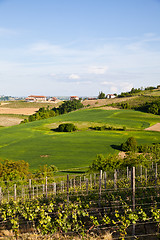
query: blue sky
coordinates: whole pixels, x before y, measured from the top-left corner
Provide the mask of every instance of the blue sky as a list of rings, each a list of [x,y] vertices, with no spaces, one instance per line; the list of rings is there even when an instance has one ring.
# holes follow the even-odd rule
[[[119,93],[123,91],[129,91],[132,87],[139,88],[137,87],[157,86],[160,82],[160,0],[26,0],[0,0],[0,80],[1,86],[0,91],[0,95],[25,96],[32,94],[52,96],[68,96],[72,95],[85,96],[97,96],[100,90],[106,93]]]

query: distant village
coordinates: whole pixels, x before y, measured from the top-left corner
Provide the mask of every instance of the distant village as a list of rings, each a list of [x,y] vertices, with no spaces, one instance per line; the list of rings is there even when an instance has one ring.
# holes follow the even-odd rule
[[[84,99],[91,100],[96,100],[99,98],[97,97],[80,97],[76,96],[64,97],[50,97],[38,95],[31,95],[25,98],[26,97],[16,97],[1,95],[0,97],[0,101],[10,101],[21,100],[25,100],[27,102],[41,102],[56,103],[62,100],[80,100]],[[107,94],[106,97],[108,99],[114,98],[117,96],[113,94]]]
[[[31,95],[26,98],[24,99],[28,102],[49,102],[56,103],[60,101],[58,98],[54,97],[47,98],[46,96]],[[82,100],[82,98],[80,98],[77,96],[70,96],[70,100],[72,101],[73,100]],[[107,93],[106,98],[111,99],[109,98],[113,98],[117,97],[113,94],[108,94]],[[92,100],[96,100],[98,98],[88,98],[90,97],[84,99]]]

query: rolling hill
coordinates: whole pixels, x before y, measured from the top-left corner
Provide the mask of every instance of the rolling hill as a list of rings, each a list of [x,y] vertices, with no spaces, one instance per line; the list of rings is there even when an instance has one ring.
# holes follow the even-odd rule
[[[132,110],[108,110],[96,108],[94,109],[82,109],[74,112],[47,119],[0,129],[0,155],[1,159],[25,160],[29,163],[31,169],[35,169],[42,165],[47,164],[49,165],[54,164],[60,169],[66,169],[80,167],[87,167],[95,158],[97,154],[101,153],[105,155],[118,152],[112,145],[119,145],[129,137],[134,136],[137,140],[139,144],[158,142],[160,141],[160,133],[152,131],[144,131],[143,129],[160,122],[160,116],[157,116]],[[70,133],[63,133],[55,132],[54,130],[59,124],[65,122],[71,122],[78,126],[78,131]],[[102,126],[102,125],[118,127],[126,126],[127,131],[96,131],[89,129],[89,127],[98,126]]]

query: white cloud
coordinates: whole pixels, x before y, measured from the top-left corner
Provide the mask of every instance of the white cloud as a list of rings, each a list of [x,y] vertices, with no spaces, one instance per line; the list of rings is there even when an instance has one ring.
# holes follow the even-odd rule
[[[69,79],[75,80],[80,79],[80,76],[76,74],[71,74],[69,77]]]
[[[108,69],[108,66],[91,66],[90,68],[89,66],[88,72],[91,74],[105,74]]]
[[[1,54],[0,59],[0,72],[4,87],[8,88],[7,82],[10,86],[11,91],[12,89],[12,82],[27,83],[31,81],[35,87],[40,88],[40,81],[43,89],[43,84],[48,81],[48,85],[46,87],[46,91],[51,92],[51,89],[58,89],[57,91],[63,95],[66,94],[68,87],[68,92],[70,92],[69,88],[73,88],[76,96],[76,92],[82,95],[84,94],[95,95],[101,86],[102,90],[107,93],[130,91],[132,87],[138,87],[150,85],[159,85],[158,80],[160,76],[159,64],[160,60],[160,52],[158,42],[159,37],[149,35],[138,39],[138,38],[120,40],[117,42],[105,42],[93,45],[83,46],[52,44],[45,42],[40,42],[27,47],[28,46],[22,46],[14,48],[0,46],[0,50]],[[24,88],[23,86],[16,92],[24,92]],[[157,41],[153,49],[152,41]],[[0,34],[4,32],[4,29],[0,29]]]
[[[108,81],[105,81],[101,82],[101,86],[102,84],[105,88],[106,86],[106,90],[111,92],[112,93],[123,92],[121,91],[126,92],[127,92],[131,90],[132,87],[133,89],[133,84],[129,82],[125,81],[126,82],[122,81],[114,81],[112,82]]]

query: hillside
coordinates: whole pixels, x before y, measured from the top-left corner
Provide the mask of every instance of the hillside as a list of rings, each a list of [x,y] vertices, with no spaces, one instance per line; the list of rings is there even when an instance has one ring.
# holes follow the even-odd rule
[[[30,163],[30,169],[35,169],[41,165],[47,164],[49,165],[54,164],[60,169],[65,169],[79,167],[87,167],[95,158],[97,154],[101,153],[105,155],[118,152],[112,145],[119,145],[129,137],[134,136],[137,140],[139,144],[147,143],[150,144],[154,142],[159,142],[160,136],[160,132],[144,131],[142,130],[159,122],[160,122],[160,117],[154,115],[131,110],[80,109],[81,110],[51,118],[6,128],[0,128],[0,157],[3,159],[24,160]],[[71,122],[78,126],[78,131],[70,133],[60,133],[53,131],[61,122]],[[99,126],[103,126],[101,125],[112,126],[119,128],[125,126],[128,131],[98,131],[92,130],[88,127]]]
[[[88,100],[84,100],[83,103],[84,106],[93,107],[97,107],[106,105],[110,105],[112,104],[116,106],[118,106],[119,103],[124,103],[128,102],[131,107],[140,106],[147,102],[150,102],[156,100],[160,100],[160,89],[154,89],[152,90],[144,90],[137,93],[133,93],[129,96],[125,97],[123,97],[120,95],[118,95],[122,97],[117,97],[113,99],[106,99]]]

